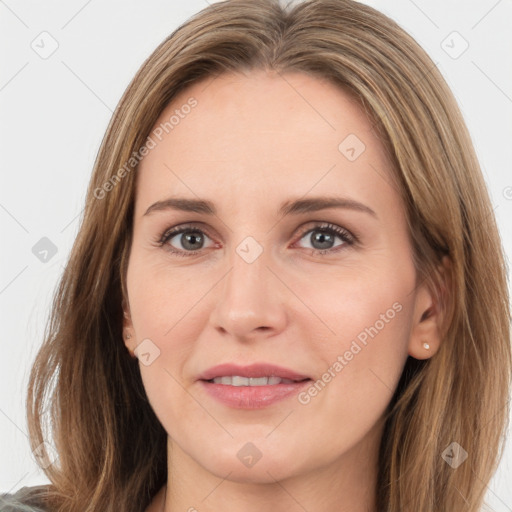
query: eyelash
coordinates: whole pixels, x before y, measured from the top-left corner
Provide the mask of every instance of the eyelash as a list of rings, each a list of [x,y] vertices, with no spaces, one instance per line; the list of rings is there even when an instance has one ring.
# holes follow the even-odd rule
[[[344,243],[329,249],[309,249],[313,255],[318,255],[323,256],[335,253],[346,248],[353,245],[359,241],[358,237],[347,230],[338,226],[328,223],[317,223],[317,224],[303,232],[298,239],[299,242],[306,235],[316,231],[320,231],[325,234],[337,235]],[[207,236],[211,238],[204,230],[192,225],[177,227],[163,232],[156,241],[157,246],[163,248],[174,255],[182,257],[187,257],[194,256],[200,253],[203,249],[192,251],[182,251],[174,249],[171,245],[164,247],[171,239],[180,234],[187,233],[199,233]]]

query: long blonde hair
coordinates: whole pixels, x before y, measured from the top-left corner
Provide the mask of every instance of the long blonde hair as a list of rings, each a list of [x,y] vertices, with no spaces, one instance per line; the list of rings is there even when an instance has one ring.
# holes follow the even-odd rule
[[[478,512],[483,502],[486,487],[499,462],[509,413],[508,396],[512,369],[509,302],[504,257],[489,197],[468,131],[453,96],[435,65],[422,48],[395,22],[374,9],[351,0],[309,0],[285,9],[278,1],[230,0],[210,5],[172,33],[142,65],[117,106],[98,153],[88,191],[80,229],[54,299],[50,321],[30,375],[27,405],[28,425],[32,450],[45,441],[53,445],[60,457],[44,471],[51,483],[39,497],[53,512],[142,511],[167,479],[166,452],[167,435],[151,408],[142,383],[137,360],[130,357],[122,341],[122,299],[126,297],[125,274],[131,240],[136,166],[125,166],[146,142],[157,118],[177,93],[196,80],[224,72],[257,69],[301,72],[328,79],[356,97],[373,122],[390,157],[401,197],[405,203],[418,276],[442,297],[439,264],[444,255],[451,260],[445,332],[439,352],[425,362],[409,358],[388,410],[380,452],[376,495],[379,512]],[[455,470],[442,455],[454,441],[468,453],[468,459]]]

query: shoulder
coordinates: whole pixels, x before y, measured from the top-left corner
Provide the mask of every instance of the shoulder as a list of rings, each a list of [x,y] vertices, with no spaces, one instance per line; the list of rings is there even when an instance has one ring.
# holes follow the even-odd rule
[[[39,501],[46,492],[49,487],[46,485],[40,486],[24,487],[12,494],[0,494],[0,512],[49,512],[47,509],[40,505]]]

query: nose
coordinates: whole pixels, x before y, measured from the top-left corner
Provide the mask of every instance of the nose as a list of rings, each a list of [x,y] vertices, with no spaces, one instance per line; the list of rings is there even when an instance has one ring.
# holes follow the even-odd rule
[[[217,293],[215,297],[215,305],[211,315],[211,320],[215,328],[224,336],[228,334],[240,340],[248,340],[259,336],[268,337],[273,336],[284,329],[287,321],[286,309],[286,288],[276,276],[277,272],[273,268],[265,250],[251,263],[235,251],[230,259],[231,266],[228,272],[217,286]]]

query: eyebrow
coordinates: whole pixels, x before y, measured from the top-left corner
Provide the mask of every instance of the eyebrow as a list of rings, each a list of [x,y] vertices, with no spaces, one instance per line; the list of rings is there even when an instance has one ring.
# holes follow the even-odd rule
[[[334,197],[313,197],[306,199],[301,199],[289,200],[283,203],[278,212],[279,216],[296,215],[333,208],[337,208],[346,209],[363,212],[377,218],[377,214],[369,207],[357,201],[348,198]],[[210,200],[181,198],[174,197],[156,202],[149,207],[144,214],[144,216],[156,211],[163,211],[171,209],[188,212],[200,213],[210,215],[216,215],[217,211],[215,205]]]

